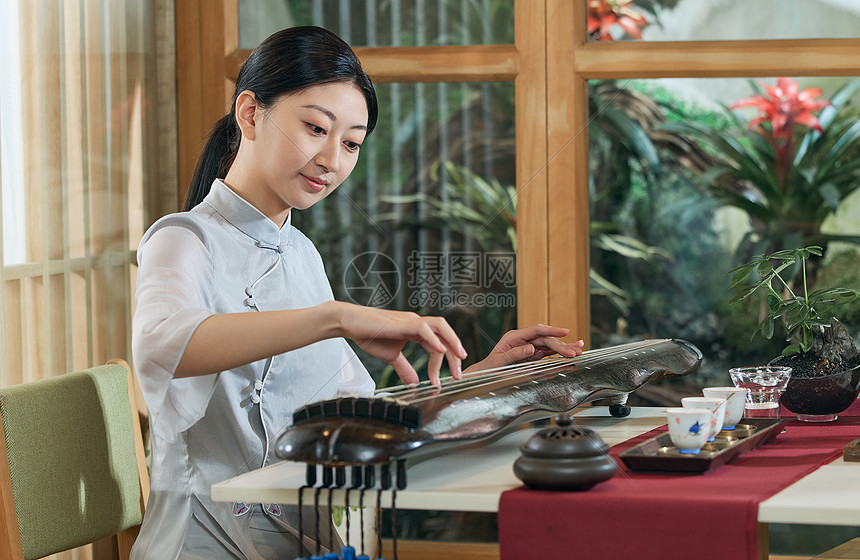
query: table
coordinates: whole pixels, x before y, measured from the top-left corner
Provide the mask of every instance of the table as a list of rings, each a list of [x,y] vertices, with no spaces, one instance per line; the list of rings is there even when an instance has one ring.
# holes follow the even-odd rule
[[[519,455],[519,447],[536,431],[535,427],[518,430],[491,444],[433,457],[413,465],[408,461],[408,488],[398,492],[396,506],[402,509],[487,512],[497,512],[499,497],[502,492],[523,485],[513,474],[512,464]],[[211,493],[213,501],[232,502],[236,501],[293,504],[298,502],[298,488],[305,483],[305,464],[282,462],[235,477],[212,486]],[[627,418],[614,418],[609,415],[607,407],[584,407],[577,410],[575,416],[578,425],[596,430],[606,443],[611,446],[648,431],[665,422],[660,408],[635,408]],[[335,490],[332,497],[334,505],[344,505],[344,490]],[[382,492],[382,504],[386,507],[390,506],[391,492]]]
[[[519,455],[519,447],[537,429],[529,428],[516,431],[491,444],[434,457],[410,466],[408,489],[397,492],[396,507],[401,509],[486,512],[497,512],[500,493],[521,486],[521,482],[513,475],[512,464]],[[846,463],[840,458],[818,469],[759,504],[758,521],[763,524],[772,523],[853,526],[860,525],[860,463]],[[236,501],[296,504],[298,500],[298,488],[304,484],[305,466],[298,463],[282,462],[212,485],[212,500],[230,502]],[[576,425],[595,430],[608,445],[612,446],[644,433],[665,423],[665,409],[657,407],[637,407],[627,418],[612,418],[607,408],[586,406],[575,410]],[[343,505],[345,490],[334,490],[332,504]],[[392,492],[382,492],[382,507],[390,507]],[[349,503],[357,504],[357,491],[353,491]]]

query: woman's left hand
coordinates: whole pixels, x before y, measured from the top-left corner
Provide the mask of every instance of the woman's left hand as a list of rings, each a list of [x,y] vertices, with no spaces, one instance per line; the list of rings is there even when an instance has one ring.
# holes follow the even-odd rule
[[[520,362],[538,360],[550,355],[557,354],[566,357],[574,357],[582,354],[583,341],[579,340],[572,343],[566,343],[557,339],[569,335],[569,329],[538,324],[530,327],[509,331],[505,333],[487,357],[481,361],[467,368],[464,372],[477,371],[515,364]]]

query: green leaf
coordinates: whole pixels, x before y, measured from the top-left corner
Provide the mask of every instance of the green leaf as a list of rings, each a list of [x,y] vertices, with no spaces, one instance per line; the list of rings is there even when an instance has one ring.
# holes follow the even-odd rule
[[[860,291],[838,288],[833,290],[837,299],[838,298],[840,304],[849,303],[858,299],[860,299]]]
[[[731,278],[730,287],[734,288],[741,284],[745,280],[746,280],[755,268],[752,263],[748,263],[729,272],[734,272]]]
[[[782,351],[782,356],[790,356],[795,354],[799,352],[800,348],[796,345],[793,344],[788,346]]]
[[[775,271],[771,263],[766,260],[760,262],[756,268],[757,273],[762,276],[766,276],[771,273]]]
[[[774,331],[774,318],[771,316],[767,316],[762,322],[762,334],[765,338],[769,340],[773,337]]]
[[[831,105],[822,110],[818,118],[823,129],[828,129],[842,107],[851,101],[854,96],[860,88],[860,79],[855,79],[842,86],[830,99]]]
[[[667,259],[671,259],[672,255],[660,247],[650,246],[632,237],[623,235],[615,234],[601,233],[596,236],[594,244],[599,247],[616,253],[626,258],[636,259],[650,261],[655,257]]]
[[[733,170],[732,167],[725,165],[716,165],[706,170],[701,176],[702,183],[709,186],[714,184],[718,178],[726,174],[730,174]]]
[[[629,312],[631,298],[629,293],[620,288],[602,276],[593,269],[590,269],[589,273],[590,283],[590,290],[592,294],[606,297],[618,310],[625,314]]]
[[[847,150],[854,147],[860,137],[860,120],[848,128],[833,145],[830,149],[825,152],[824,156],[819,163],[816,177],[820,177],[829,173],[832,168],[837,165],[840,160]]]
[[[774,312],[778,310],[782,302],[780,298],[772,294],[768,294],[766,297],[766,302],[770,310]]]
[[[793,305],[788,307],[785,317],[785,320],[788,328],[791,329],[796,326],[806,318],[806,308],[799,305]]]
[[[802,334],[801,349],[805,352],[811,349],[813,344],[813,338],[811,329],[807,326],[805,324],[802,328]]]
[[[836,187],[831,183],[827,183],[820,186],[818,190],[819,193],[832,212],[836,212],[841,201],[841,194],[837,187]]]
[[[730,300],[730,304],[732,304],[745,299],[749,297],[753,293],[758,289],[755,287],[750,288],[752,289],[744,290],[738,290],[738,293]]]

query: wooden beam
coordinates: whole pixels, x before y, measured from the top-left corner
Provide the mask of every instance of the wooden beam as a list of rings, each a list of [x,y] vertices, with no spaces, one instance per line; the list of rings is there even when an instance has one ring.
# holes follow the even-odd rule
[[[177,115],[178,175],[182,202],[198,158],[211,127],[227,112],[223,63],[225,52],[225,9],[212,9],[212,3],[205,0],[176,0],[175,8]]]
[[[547,69],[548,201],[546,219],[548,230],[548,253],[546,269],[549,280],[549,320],[552,325],[571,328],[570,342],[582,338],[590,348],[590,296],[589,277],[590,263],[588,126],[587,81],[575,71],[575,63],[580,52],[574,47],[585,40],[586,3],[582,2],[549,2],[546,15]]]
[[[813,560],[845,560],[860,559],[860,538],[856,538],[829,550],[814,558]]]
[[[514,45],[474,45],[469,46],[419,47],[360,47],[354,49],[360,60],[364,69],[375,83],[468,82],[513,81],[517,75],[519,55]],[[225,57],[225,71],[228,78],[235,81],[242,63],[250,54],[250,50],[239,50]]]
[[[769,523],[758,523],[758,560],[769,560]]]
[[[547,270],[548,244],[547,213],[548,153],[547,149],[546,42],[543,31],[546,15],[545,0],[515,0],[515,39],[520,58],[520,70],[515,80],[516,176],[517,200],[517,319],[520,326],[550,322]]]
[[[860,42],[855,39],[808,39],[804,40],[723,41],[684,42],[599,42],[585,43],[577,48],[574,66],[576,72],[588,79],[655,78],[666,77],[735,77],[792,76],[847,76],[860,75]]]

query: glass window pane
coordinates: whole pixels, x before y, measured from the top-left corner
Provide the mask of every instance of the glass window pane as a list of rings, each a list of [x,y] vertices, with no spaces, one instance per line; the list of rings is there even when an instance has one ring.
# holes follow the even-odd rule
[[[240,0],[240,49],[252,49],[270,34],[283,28],[301,25],[317,25],[332,30],[353,46],[422,46],[496,44],[510,44],[514,42],[514,0],[265,0]]]
[[[860,24],[860,3],[855,0],[758,0],[751,2],[744,0],[634,0],[632,7],[621,1],[609,0],[605,2],[591,0],[592,12],[597,16],[590,38],[597,41],[602,32],[615,40],[631,40],[640,29],[642,39],[648,41],[756,40],[772,39],[856,38]],[[644,24],[639,18],[639,14],[645,18]],[[598,21],[604,24],[598,27]]]
[[[359,162],[351,177],[326,200],[306,211],[294,213],[293,223],[315,243],[323,258],[336,299],[368,305],[446,316],[461,337],[472,359],[484,357],[503,333],[516,325],[514,234],[514,124],[513,117],[514,87],[512,83],[442,83],[438,84],[381,84],[376,86],[381,111],[378,126],[363,145]],[[380,373],[385,367],[364,356],[371,372]],[[415,350],[411,361],[425,355],[423,351]]]
[[[786,332],[777,324],[772,340],[753,335],[767,308],[759,295],[731,305],[730,270],[760,254],[812,245],[825,247],[824,260],[816,259],[807,271],[808,289],[836,286],[857,289],[856,263],[860,255],[860,145],[856,140],[860,82],[853,78],[804,78],[800,80],[689,79],[590,81],[591,107],[597,107],[590,130],[591,241],[593,346],[598,347],[644,337],[680,337],[697,344],[708,357],[697,379],[706,383],[729,383],[728,366],[766,363],[786,348]],[[829,101],[827,109],[810,104],[808,113],[795,101],[793,118],[756,120],[764,109],[772,109],[777,86],[783,89],[782,105],[791,105],[789,93],[807,91],[801,99]],[[856,302],[839,312],[853,335],[860,335],[860,306]],[[803,291],[803,277],[789,270],[786,279],[793,289]],[[746,98],[743,108],[725,109]],[[812,129],[820,124],[823,135]]]

